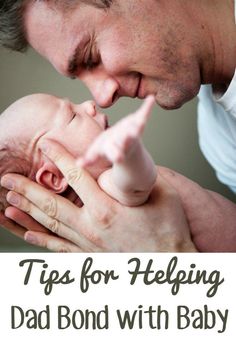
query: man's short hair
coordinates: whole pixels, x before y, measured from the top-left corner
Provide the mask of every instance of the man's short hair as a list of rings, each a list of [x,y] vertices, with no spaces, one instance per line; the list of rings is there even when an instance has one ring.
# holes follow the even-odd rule
[[[28,45],[25,36],[24,28],[23,23],[23,19],[24,5],[25,1],[21,0],[0,0],[0,44],[5,47],[13,50],[20,51],[25,51]]]
[[[28,48],[28,43],[26,37],[24,26],[24,11],[25,7],[29,1],[38,1],[36,0],[0,0],[0,45],[1,45],[12,50],[24,52]],[[74,7],[79,2],[94,6],[98,8],[107,8],[111,6],[113,0],[55,0],[49,0],[50,2],[60,6],[61,5],[66,8]],[[45,0],[39,0],[42,1],[47,1]]]

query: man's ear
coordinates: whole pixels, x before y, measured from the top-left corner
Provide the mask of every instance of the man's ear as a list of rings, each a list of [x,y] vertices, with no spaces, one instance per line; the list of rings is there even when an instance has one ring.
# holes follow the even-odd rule
[[[36,182],[42,185],[48,189],[58,194],[62,193],[63,192],[67,189],[68,185],[65,179],[61,173],[55,165],[51,163],[44,163],[42,167],[39,168],[36,174]]]

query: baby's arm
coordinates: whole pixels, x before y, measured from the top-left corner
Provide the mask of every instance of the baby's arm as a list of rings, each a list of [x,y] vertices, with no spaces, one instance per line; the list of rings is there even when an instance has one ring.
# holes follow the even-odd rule
[[[84,157],[80,162],[84,167],[95,163],[101,157],[108,159],[113,164],[112,168],[107,170],[100,175],[98,182],[103,190],[121,203],[130,206],[140,205],[146,201],[155,183],[157,174],[156,167],[150,155],[145,148],[140,138],[143,131],[152,107],[154,103],[154,98],[150,95],[138,110],[134,113],[127,116],[110,128],[106,130],[100,135],[97,138],[90,147]]]

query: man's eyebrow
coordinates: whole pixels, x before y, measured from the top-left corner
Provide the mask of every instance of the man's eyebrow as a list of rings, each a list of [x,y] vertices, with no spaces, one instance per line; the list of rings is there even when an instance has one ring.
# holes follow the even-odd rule
[[[70,78],[75,79],[76,72],[78,68],[79,58],[79,57],[81,53],[81,49],[79,44],[74,51],[72,55],[69,59],[67,69],[67,73]]]

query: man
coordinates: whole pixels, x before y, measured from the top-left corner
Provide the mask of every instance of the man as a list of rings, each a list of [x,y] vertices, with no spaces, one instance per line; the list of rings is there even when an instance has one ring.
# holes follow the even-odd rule
[[[10,13],[15,25],[18,18],[18,27],[13,32],[12,36],[6,35],[3,44],[14,49],[23,49],[27,42],[43,56],[47,58],[58,71],[64,75],[80,79],[87,85],[100,106],[107,107],[114,103],[120,96],[126,96],[143,98],[149,94],[154,94],[158,104],[167,109],[176,108],[197,95],[201,84],[209,83],[228,87],[234,75],[236,47],[236,32],[234,20],[234,0],[194,1],[174,0],[170,2],[163,0],[143,0],[137,1],[103,0],[64,1],[27,1],[23,2],[10,0],[5,3],[16,3],[17,16]],[[169,185],[164,188],[168,190],[172,186],[178,193],[191,227],[196,229],[194,236],[198,235],[199,228],[206,230],[206,240],[210,239],[210,231],[225,226],[227,232],[226,238],[229,242],[229,250],[236,250],[235,228],[236,205],[218,195],[205,190],[182,176],[163,168],[160,172]],[[215,151],[219,143],[228,146],[230,158],[234,158],[233,152],[235,139],[224,130],[229,119],[223,125],[223,133],[219,130],[217,136],[224,134],[231,138],[226,142],[220,138],[206,145],[204,152],[209,154],[209,159],[219,172],[218,176],[226,180],[233,190],[235,184],[234,178],[228,171],[236,172],[235,161],[231,160],[229,166],[217,157],[219,152]],[[62,149],[52,144],[48,155],[56,161],[63,172],[75,169],[75,161]],[[42,208],[42,204],[29,193],[31,184],[18,177],[18,182],[14,179],[14,188]],[[168,217],[180,208],[175,201],[175,207],[165,213],[163,223],[170,223]],[[114,214],[108,215],[100,217],[115,228]],[[201,144],[206,144],[209,133],[205,129],[201,134]],[[171,234],[165,243],[168,251],[171,237],[177,237],[180,243],[185,234],[181,238]],[[163,208],[173,204],[168,196],[165,200]],[[65,207],[62,200],[57,200],[61,208]],[[20,186],[24,181],[25,187],[23,193]],[[8,214],[14,220],[18,220],[14,214]],[[199,125],[206,127],[201,118]],[[61,222],[60,216],[53,218]],[[127,217],[122,221],[130,222]],[[91,238],[95,229],[90,232]],[[38,194],[45,192],[37,190]],[[120,214],[125,210],[119,209]],[[71,184],[76,185],[74,179]],[[224,165],[219,168],[219,163]],[[146,213],[146,219],[150,217]]]

